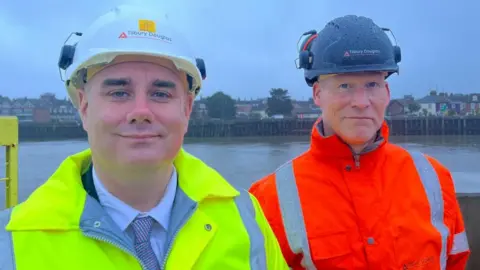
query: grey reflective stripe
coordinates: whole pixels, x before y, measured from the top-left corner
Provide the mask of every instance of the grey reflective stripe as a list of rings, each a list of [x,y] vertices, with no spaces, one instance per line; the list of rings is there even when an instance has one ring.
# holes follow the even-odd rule
[[[309,247],[307,235],[301,205],[294,174],[293,165],[291,161],[289,161],[276,170],[275,175],[275,179],[279,202],[281,212],[287,238],[290,248],[295,254],[303,254],[303,258],[302,265],[308,270],[315,270]]]
[[[463,232],[455,234],[453,239],[453,243],[452,248],[449,254],[452,255],[453,255],[468,251],[469,250],[469,246],[467,236],[465,231],[463,231]]]
[[[15,270],[16,268],[12,245],[13,245],[11,232],[6,231],[5,228],[8,223],[10,219],[11,213],[11,208],[0,211],[0,216],[0,270]]]
[[[442,191],[439,179],[435,170],[423,153],[415,151],[409,151],[421,180],[429,203],[430,208],[431,224],[439,233],[441,237],[441,248],[439,256],[440,269],[442,270],[446,269],[447,259],[447,239],[449,235],[449,229],[444,223],[444,204]]]
[[[266,258],[265,241],[264,236],[261,229],[256,221],[256,213],[254,205],[249,193],[245,190],[239,189],[240,195],[235,197],[235,201],[236,205],[245,227],[249,236],[250,244],[250,270],[266,270],[267,268]]]

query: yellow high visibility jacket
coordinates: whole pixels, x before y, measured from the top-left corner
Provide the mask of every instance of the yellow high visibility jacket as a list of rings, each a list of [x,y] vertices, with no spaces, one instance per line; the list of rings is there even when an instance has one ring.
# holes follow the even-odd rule
[[[13,208],[0,212],[0,225],[6,229],[0,231],[0,270],[7,270],[97,270],[145,270],[135,254],[133,241],[120,230],[96,200],[92,178],[87,176],[91,166],[91,153],[89,149],[66,158],[49,180],[33,192],[27,200]],[[178,185],[167,238],[167,252],[161,265],[163,270],[213,269],[230,269],[278,270],[288,269],[276,239],[256,199],[246,191],[236,189],[214,170],[195,157],[181,150],[174,163],[178,174]]]

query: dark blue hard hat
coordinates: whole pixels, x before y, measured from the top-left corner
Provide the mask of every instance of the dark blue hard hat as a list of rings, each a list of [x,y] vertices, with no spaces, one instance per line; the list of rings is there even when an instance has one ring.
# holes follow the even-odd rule
[[[399,46],[393,44],[386,33],[389,29],[379,27],[370,19],[365,17],[352,15],[337,18],[331,21],[318,33],[314,29],[303,34],[307,36],[301,45],[299,53],[299,64],[298,68],[304,69],[305,80],[310,87],[320,75],[350,73],[358,72],[379,71],[387,72],[387,77],[394,73],[398,73],[399,69],[398,63],[401,61],[401,51]]]

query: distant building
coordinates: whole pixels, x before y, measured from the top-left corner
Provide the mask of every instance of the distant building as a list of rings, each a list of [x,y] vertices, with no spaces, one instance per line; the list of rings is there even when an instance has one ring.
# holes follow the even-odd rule
[[[11,115],[12,115],[17,117],[19,122],[33,122],[34,120],[34,110],[38,100],[24,97],[26,98],[22,98],[14,99],[11,102]]]
[[[300,108],[298,109],[294,109],[292,112],[294,116],[298,119],[315,119],[321,116],[321,111],[320,109],[304,108]]]
[[[450,101],[447,97],[443,96],[433,95],[428,95],[416,101],[420,104],[421,108],[421,111],[423,111],[428,115],[439,115],[442,113],[446,113],[446,112],[450,106]]]
[[[321,116],[321,111],[319,107],[315,104],[314,103],[312,99],[310,99],[306,101],[304,100],[300,101],[294,100],[292,102],[293,107],[292,114],[295,118],[300,119],[315,119]]]
[[[465,106],[465,110],[466,114],[471,115],[480,115],[480,94],[478,93],[474,93],[476,94],[472,94],[468,95],[467,101]]]
[[[237,104],[235,105],[236,109],[236,117],[239,118],[248,118],[252,110],[252,104]]]
[[[58,100],[56,100],[50,104],[50,111],[51,121],[53,122],[62,123],[77,122],[78,120],[77,111],[75,107],[73,105],[68,99],[60,100],[56,99]]]
[[[386,110],[386,116],[398,116],[403,115],[420,114],[421,106],[419,111],[411,111],[411,107],[412,108],[414,104],[418,104],[413,97],[414,96],[409,95],[405,95],[403,98],[399,99],[392,99],[389,103]]]
[[[0,96],[0,115],[11,115],[11,111],[12,107],[11,100],[7,97]]]
[[[261,102],[253,103],[252,106],[249,117],[252,118],[257,119],[261,119],[268,118],[267,109],[268,108],[266,102],[265,100],[265,102]]]
[[[195,101],[192,110],[192,116],[190,116],[194,119],[203,119],[208,118],[208,112],[206,104],[204,100],[198,100],[200,101]]]
[[[40,103],[36,105],[33,111],[33,122],[40,123],[47,123],[51,122],[50,108],[47,103]]]

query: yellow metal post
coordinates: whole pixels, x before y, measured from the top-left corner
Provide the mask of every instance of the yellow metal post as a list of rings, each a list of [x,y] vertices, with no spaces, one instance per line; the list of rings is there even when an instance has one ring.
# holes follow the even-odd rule
[[[5,204],[7,208],[15,206],[18,202],[18,133],[18,119],[15,117],[5,116],[7,117],[0,117],[0,146],[6,146],[6,177],[0,180],[4,180],[6,183],[5,200]]]

